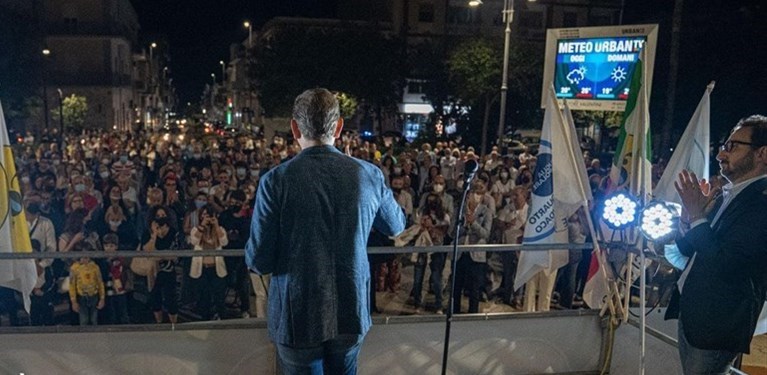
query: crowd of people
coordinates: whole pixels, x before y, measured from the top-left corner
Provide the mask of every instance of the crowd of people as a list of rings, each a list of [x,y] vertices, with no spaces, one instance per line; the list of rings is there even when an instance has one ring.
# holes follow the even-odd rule
[[[266,315],[265,297],[270,279],[249,272],[241,257],[169,257],[150,262],[112,257],[87,257],[90,251],[138,250],[136,251],[244,249],[260,175],[301,152],[298,144],[278,135],[268,140],[261,136],[227,133],[222,136],[195,137],[161,132],[116,132],[88,131],[67,137],[61,150],[57,142],[37,142],[30,136],[15,148],[16,165],[33,246],[38,251],[83,252],[78,260],[37,260],[39,279],[32,294],[31,325],[61,324],[62,315],[74,324],[110,324],[177,321],[180,308],[187,308],[189,317],[203,320],[233,317],[232,309],[239,309],[239,317],[250,317],[250,300],[255,292],[255,316]],[[369,245],[451,245],[461,196],[463,164],[470,159],[480,160],[481,168],[470,188],[470,197],[464,209],[466,229],[457,240],[460,244],[521,243],[536,160],[533,149],[514,154],[496,146],[483,158],[476,150],[449,141],[423,144],[418,147],[401,142],[366,141],[348,132],[334,144],[341,152],[378,165],[407,218],[407,232],[393,239],[371,234]],[[469,296],[468,312],[478,312],[479,301],[490,299],[516,307],[534,310],[535,301],[522,303],[522,294],[513,283],[518,256],[515,252],[484,253],[475,251],[459,258],[455,297]],[[435,294],[435,304],[427,308],[440,314],[446,308],[444,295],[447,257],[445,253],[370,256],[374,292],[398,292],[403,265],[413,265],[413,285],[408,302],[418,311],[423,308],[424,281],[428,276],[427,291]],[[558,279],[559,305],[569,309],[583,286],[587,261],[580,250],[570,252],[570,266]],[[25,324],[19,321],[19,296],[9,289],[2,289],[2,312],[9,313],[11,324]],[[607,172],[586,153],[588,169],[595,191]],[[581,218],[571,217],[571,239],[585,241]]]

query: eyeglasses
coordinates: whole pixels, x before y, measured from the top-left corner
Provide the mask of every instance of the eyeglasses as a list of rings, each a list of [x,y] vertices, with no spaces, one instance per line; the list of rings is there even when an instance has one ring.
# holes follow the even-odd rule
[[[753,143],[734,140],[729,140],[720,146],[720,151],[729,152],[731,152],[735,147],[735,145],[739,145],[737,144],[744,145],[753,146],[754,144]]]

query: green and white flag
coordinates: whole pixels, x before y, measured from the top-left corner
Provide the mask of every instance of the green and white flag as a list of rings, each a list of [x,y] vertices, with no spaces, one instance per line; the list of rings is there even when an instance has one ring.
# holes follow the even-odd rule
[[[651,145],[649,106],[646,79],[644,73],[645,51],[643,50],[637,63],[632,71],[629,95],[621,124],[617,148],[613,160],[610,172],[610,192],[623,189],[628,187],[631,194],[644,200],[652,191],[652,167],[651,160],[652,156]]]

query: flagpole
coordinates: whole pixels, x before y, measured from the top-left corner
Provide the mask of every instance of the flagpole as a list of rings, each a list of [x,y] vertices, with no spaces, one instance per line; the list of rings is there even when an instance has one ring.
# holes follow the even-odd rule
[[[634,255],[632,252],[628,251],[627,267],[626,268],[624,295],[623,305],[625,311],[629,311],[630,306],[630,302],[632,279],[632,267],[634,259]],[[624,317],[624,323],[628,322],[629,314],[625,314]]]
[[[644,269],[645,265],[645,255],[644,250],[646,243],[645,237],[641,234],[639,242],[641,246],[639,247],[640,255],[640,265],[639,269],[640,275],[640,311],[641,315],[640,319],[641,333],[640,368],[640,375],[645,375],[646,345],[646,273]],[[643,206],[647,203],[646,181],[647,177],[644,159],[644,157],[637,159],[641,162],[639,191]],[[647,147],[647,135],[650,131],[646,127],[649,121],[649,112],[644,114],[648,117],[643,116],[641,137],[637,138],[640,142],[641,148],[639,152],[646,153]],[[643,107],[639,110],[645,111],[647,107],[648,94],[646,81],[648,76],[644,72],[643,66],[642,85],[641,90],[645,100]],[[642,47],[642,59],[643,65],[647,63],[647,49]],[[652,155],[649,155],[647,161],[651,163]]]
[[[596,254],[601,272],[607,285],[607,290],[611,289],[602,255],[598,244],[596,232],[590,212],[587,201],[582,202],[582,206],[585,212],[588,220],[589,229],[592,239],[593,249],[593,253]],[[612,319],[615,319],[616,313],[616,309],[610,296],[608,296],[606,305],[610,310]],[[572,161],[576,160],[572,147],[568,147],[569,155]],[[582,184],[577,184],[580,190],[581,196],[586,197],[586,193]],[[569,138],[572,135],[567,132],[564,132],[565,136]],[[571,140],[570,138],[566,144],[572,144]],[[560,111],[557,111],[560,116],[562,115]],[[603,315],[602,310],[599,316]],[[566,121],[562,121],[563,125]]]

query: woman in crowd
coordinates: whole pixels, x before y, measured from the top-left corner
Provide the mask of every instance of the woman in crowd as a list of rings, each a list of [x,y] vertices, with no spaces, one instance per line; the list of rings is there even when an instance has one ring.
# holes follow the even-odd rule
[[[151,306],[156,323],[163,323],[163,309],[167,312],[169,320],[172,324],[177,323],[178,309],[178,294],[175,268],[177,260],[174,256],[165,258],[160,258],[158,262],[157,273],[151,293]],[[169,250],[175,250],[179,248],[177,231],[172,227],[169,213],[164,206],[155,206],[149,213],[149,226],[145,231],[141,241],[142,250],[147,252]]]
[[[226,266],[223,257],[193,257],[190,272],[190,277],[196,280],[199,296],[197,310],[203,320],[219,320],[224,316],[225,310],[224,300],[225,296],[225,278],[227,274]],[[221,250],[228,242],[226,230],[219,225],[216,212],[209,204],[201,209],[198,225],[191,229],[190,241],[195,251],[206,250]],[[211,315],[211,307],[216,311]]]

